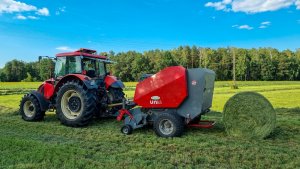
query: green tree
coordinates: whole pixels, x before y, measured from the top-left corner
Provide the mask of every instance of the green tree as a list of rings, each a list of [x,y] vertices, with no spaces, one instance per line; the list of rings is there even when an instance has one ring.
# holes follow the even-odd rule
[[[199,51],[197,47],[196,46],[192,46],[191,51],[191,58],[188,62],[189,65],[191,65],[191,68],[197,67],[199,64]]]
[[[177,64],[171,53],[172,52],[166,51],[165,51],[161,57],[159,62],[158,63],[160,70],[170,66],[176,66]]]
[[[16,82],[20,81],[25,78],[26,74],[25,69],[25,63],[23,61],[13,60],[11,61],[6,63],[4,69],[3,67],[3,71],[6,77],[6,80],[10,82]]]
[[[191,68],[192,67],[191,62],[191,48],[189,46],[185,46],[184,48],[183,46],[183,49],[181,53],[182,61],[181,65],[187,68]]]
[[[0,71],[0,81],[3,82],[7,81],[6,76],[3,70],[1,68]]]
[[[113,65],[112,68],[113,73],[123,81],[134,81],[134,77],[132,75],[132,64],[135,58],[135,57],[138,53],[134,51],[130,51],[128,52],[124,52],[118,53],[114,58],[113,56],[115,62],[117,63]]]
[[[23,80],[21,81],[24,82],[33,82],[34,80],[30,73],[27,72],[27,77]]]
[[[38,64],[39,66],[39,75],[40,79],[38,79],[43,81],[48,79],[52,77],[53,77],[54,73],[54,62],[50,59],[41,59]]]
[[[153,73],[155,72],[151,71],[153,69],[153,65],[150,63],[150,59],[147,57],[140,54],[135,57],[135,59],[132,64],[132,72],[131,72],[133,77],[135,80],[136,81],[140,80],[138,79],[144,74]]]

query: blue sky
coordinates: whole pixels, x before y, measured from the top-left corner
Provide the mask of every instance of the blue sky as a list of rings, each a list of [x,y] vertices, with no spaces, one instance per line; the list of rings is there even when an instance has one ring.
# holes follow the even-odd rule
[[[99,0],[91,1],[69,0],[0,0],[0,67],[4,66],[5,62],[14,59],[33,61],[40,55],[46,55],[53,56],[57,53],[73,50],[82,47],[95,49],[99,51],[106,51],[113,50],[117,52],[132,50],[142,51],[150,49],[171,49],[183,45],[194,45],[214,48],[232,46],[248,48],[257,47],[274,47],[282,50],[287,48],[293,50],[300,47],[300,0],[173,0]]]

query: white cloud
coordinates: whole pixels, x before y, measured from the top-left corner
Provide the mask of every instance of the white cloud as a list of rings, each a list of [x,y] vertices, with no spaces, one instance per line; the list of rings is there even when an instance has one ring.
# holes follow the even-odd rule
[[[26,16],[19,14],[14,18],[21,20],[31,19],[34,20],[40,19],[38,17],[34,16]]]
[[[56,49],[62,51],[73,51],[75,50],[67,46],[59,46],[61,47],[57,47]]]
[[[232,4],[232,10],[235,12],[257,13],[261,12],[274,11],[291,6],[294,2],[294,0],[235,0]]]
[[[49,16],[49,10],[46,8],[42,8],[40,9],[35,6],[18,1],[14,0],[0,0],[0,14],[3,13],[18,13],[17,17],[16,18],[18,19],[23,18],[27,19],[27,18],[26,16],[20,14],[20,13],[29,12],[36,12],[36,14],[45,16]],[[29,16],[28,19],[35,19],[38,17],[32,16],[30,18]],[[24,17],[21,17],[22,15]],[[20,17],[18,17],[19,15]]]
[[[272,23],[269,21],[264,21],[266,22],[262,22],[261,25],[270,25]]]
[[[261,23],[259,27],[260,29],[264,29],[270,26],[271,24],[271,22],[269,21],[264,21],[266,22],[261,22]]]
[[[251,30],[254,29],[254,28],[248,25],[232,25],[232,28],[243,29],[247,30]]]
[[[215,2],[209,2],[204,5],[207,7],[212,7],[216,9],[217,10],[229,11],[238,12],[253,13],[257,13],[271,11],[275,11],[280,9],[289,7],[293,5],[295,5],[299,10],[300,8],[300,0],[221,0],[223,1]]]
[[[250,30],[254,29],[254,28],[248,25],[232,25],[232,28],[243,29]]]
[[[48,16],[50,15],[49,10],[46,8],[40,8],[42,9],[38,9],[36,13],[37,15]]]
[[[247,30],[251,30],[255,28],[251,26],[250,26],[246,24],[244,25],[232,25],[232,28],[243,29]],[[264,29],[270,26],[271,24],[271,22],[269,21],[263,21],[265,22],[261,22],[259,27],[257,28]]]
[[[229,9],[227,5],[228,5],[232,3],[232,0],[222,0],[224,1],[216,2],[209,2],[204,5],[207,7],[212,7],[216,9],[216,10],[220,10],[229,11]]]
[[[263,29],[267,28],[267,26],[263,25],[262,25],[258,28]]]
[[[17,14],[16,19],[22,20],[26,20],[28,18],[22,15],[18,15]]]
[[[34,16],[29,16],[26,18],[34,20],[40,19],[38,17]]]
[[[36,7],[32,5],[28,5],[28,4],[17,1],[11,0],[0,0],[0,13],[12,13],[17,12],[34,11],[38,9]]]
[[[237,28],[242,29],[252,30],[254,28],[248,25],[242,25]]]

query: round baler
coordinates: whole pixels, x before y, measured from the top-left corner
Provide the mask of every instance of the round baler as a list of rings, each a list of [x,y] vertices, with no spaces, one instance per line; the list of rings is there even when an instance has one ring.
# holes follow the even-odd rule
[[[214,88],[215,74],[212,70],[198,68],[192,69],[186,69],[181,66],[171,66],[173,67],[168,67],[138,83],[136,88],[133,102],[137,105],[135,108],[128,110],[124,108],[119,111],[118,120],[121,120],[124,115],[127,115],[124,120],[124,125],[121,130],[125,134],[130,134],[135,129],[143,127],[152,123],[155,133],[159,136],[164,137],[172,137],[181,136],[186,125],[203,128],[209,128],[213,126],[215,122],[205,121],[200,121],[201,115],[209,112],[212,105],[212,101]]]

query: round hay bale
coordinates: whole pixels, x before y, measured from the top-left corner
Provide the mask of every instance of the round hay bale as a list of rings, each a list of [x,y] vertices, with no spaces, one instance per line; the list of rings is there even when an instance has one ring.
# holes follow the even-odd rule
[[[227,134],[231,136],[244,138],[251,139],[261,139],[266,137],[272,132],[275,127],[276,120],[276,116],[275,111],[272,105],[265,97],[260,94],[253,92],[242,92],[235,95],[228,100],[224,107],[223,116],[223,120]]]

